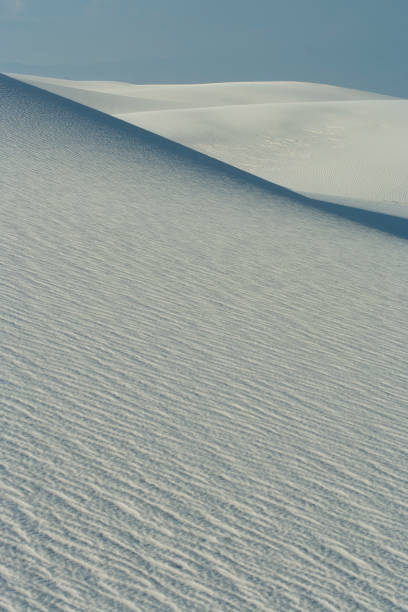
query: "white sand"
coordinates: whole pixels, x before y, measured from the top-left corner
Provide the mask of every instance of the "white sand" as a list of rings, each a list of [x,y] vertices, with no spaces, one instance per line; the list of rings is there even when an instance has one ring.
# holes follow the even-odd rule
[[[28,82],[111,114],[196,149],[267,179],[297,191],[335,201],[358,200],[366,207],[383,202],[401,215],[398,205],[408,203],[408,101],[365,92],[324,85],[285,82],[257,83],[231,83],[192,85],[138,85],[110,82],[80,82],[16,75]]]
[[[14,80],[0,76],[1,266],[2,391],[0,417],[1,483],[0,608],[7,611],[194,611],[407,611],[408,518],[407,421],[408,373],[407,220],[310,201],[115,119]]]

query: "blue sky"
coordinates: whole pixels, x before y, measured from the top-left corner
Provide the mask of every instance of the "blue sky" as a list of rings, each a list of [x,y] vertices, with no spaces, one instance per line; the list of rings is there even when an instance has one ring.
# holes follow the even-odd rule
[[[232,80],[299,80],[331,83],[408,97],[408,0],[256,0],[250,1],[234,0],[0,0],[0,70],[28,70],[34,73],[71,78],[99,78],[125,80],[137,82],[186,82]]]

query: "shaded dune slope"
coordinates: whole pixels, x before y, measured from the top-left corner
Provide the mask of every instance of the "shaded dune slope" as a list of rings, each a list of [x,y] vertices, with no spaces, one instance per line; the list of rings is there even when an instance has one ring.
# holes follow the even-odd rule
[[[406,584],[408,502],[406,405],[408,325],[406,220],[313,201],[118,120],[7,77],[0,77],[1,251],[2,389],[1,393],[2,523],[0,603],[5,610],[380,610],[406,610],[408,603]]]

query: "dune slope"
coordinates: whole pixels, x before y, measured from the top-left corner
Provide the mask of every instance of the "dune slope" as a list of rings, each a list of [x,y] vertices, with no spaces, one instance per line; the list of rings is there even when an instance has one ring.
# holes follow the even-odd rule
[[[262,177],[306,194],[314,194],[327,199],[353,204],[352,200],[363,201],[362,205],[369,209],[392,210],[401,215],[400,206],[408,203],[408,174],[406,166],[408,155],[408,101],[366,92],[310,83],[277,82],[229,83],[190,85],[135,85],[123,83],[71,81],[17,74],[20,79],[113,115],[206,153]]]
[[[354,220],[337,207],[311,201],[108,116],[6,77],[0,77],[0,136],[2,244],[2,396],[1,423],[2,481],[1,604],[5,610],[406,610],[408,603],[406,584],[408,499],[406,398],[408,392],[407,359],[408,299],[407,243],[403,220],[356,211]]]

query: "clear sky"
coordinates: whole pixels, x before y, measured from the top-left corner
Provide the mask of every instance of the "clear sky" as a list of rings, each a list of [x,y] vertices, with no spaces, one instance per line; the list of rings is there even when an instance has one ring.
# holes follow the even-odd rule
[[[408,97],[408,0],[92,0],[0,0],[0,70],[26,72],[71,78],[84,78],[127,80],[135,82],[188,82],[250,80],[296,80],[331,83]]]

